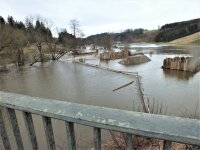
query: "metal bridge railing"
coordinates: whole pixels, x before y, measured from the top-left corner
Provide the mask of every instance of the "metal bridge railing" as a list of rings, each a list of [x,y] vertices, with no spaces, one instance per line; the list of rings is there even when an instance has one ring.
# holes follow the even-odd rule
[[[114,109],[101,107],[78,104],[55,100],[46,99],[27,96],[16,94],[1,92],[0,90],[0,107],[5,107],[8,113],[8,118],[11,122],[13,131],[17,146],[18,150],[23,150],[24,148],[18,124],[15,112],[16,109],[22,111],[32,150],[38,149],[38,146],[33,122],[32,118],[32,114],[36,114],[42,117],[48,148],[52,150],[56,149],[52,125],[51,118],[57,119],[65,121],[67,138],[68,142],[68,148],[71,150],[76,150],[76,145],[74,129],[74,123],[92,127],[94,128],[94,148],[97,150],[101,150],[101,129],[105,129],[115,131],[126,133],[126,150],[132,150],[132,134],[137,135],[159,139],[164,139],[164,144],[163,149],[170,149],[172,141],[188,144],[200,146],[200,120],[158,115]],[[3,143],[5,149],[10,150],[11,148],[8,136],[5,128],[5,124],[3,120],[2,114],[0,108],[0,133]]]

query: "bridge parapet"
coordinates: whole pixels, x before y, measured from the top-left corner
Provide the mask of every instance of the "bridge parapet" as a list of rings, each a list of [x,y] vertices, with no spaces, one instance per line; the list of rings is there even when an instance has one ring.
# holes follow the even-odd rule
[[[32,114],[36,114],[42,117],[48,148],[52,150],[56,149],[52,125],[51,118],[60,120],[65,121],[67,138],[68,138],[68,146],[70,150],[76,150],[76,144],[74,130],[74,123],[92,127],[94,128],[94,146],[96,150],[101,150],[101,129],[109,130],[126,133],[126,149],[131,150],[132,148],[132,135],[136,135],[165,140],[164,144],[163,149],[169,149],[171,146],[171,142],[178,142],[186,144],[196,145],[200,146],[200,120],[177,117],[159,115],[128,111],[116,109],[94,106],[73,103],[62,101],[39,98],[17,94],[2,92],[0,90],[0,106],[5,107],[8,112],[8,117],[12,125],[13,130],[16,142],[19,150],[23,150],[24,149],[22,140],[16,116],[15,111],[16,110],[22,111],[25,123],[26,129],[28,133],[31,145],[34,150],[38,148],[34,126],[32,118]],[[7,150],[11,149],[8,136],[5,128],[5,124],[3,120],[2,114],[0,109],[0,133],[3,143],[5,149]]]

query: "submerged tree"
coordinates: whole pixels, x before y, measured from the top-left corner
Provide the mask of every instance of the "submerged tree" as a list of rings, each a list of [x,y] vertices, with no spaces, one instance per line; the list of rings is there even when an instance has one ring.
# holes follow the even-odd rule
[[[28,43],[28,41],[26,35],[24,31],[19,29],[15,29],[14,31],[13,29],[12,41],[12,45],[11,45],[13,56],[14,54],[16,64],[19,66],[23,66],[25,63],[24,51],[24,47],[26,47]]]
[[[50,28],[48,26],[48,22],[44,19],[43,19],[40,17],[35,18],[31,17],[29,18],[27,18],[26,21],[27,30],[29,35],[28,38],[29,36],[29,41],[30,41],[36,45],[34,46],[36,46],[39,53],[39,58],[41,62],[44,62],[44,51],[42,45],[48,40],[46,39],[50,39],[52,38],[52,34]]]
[[[48,38],[52,38],[52,34],[49,28],[45,27],[44,22],[42,20],[38,20],[36,21],[35,32],[35,39],[36,45],[40,54],[40,59],[42,63],[44,61],[43,57],[43,53],[42,44],[47,41],[45,40]]]
[[[51,55],[51,59],[54,60],[58,59],[56,58],[56,54],[58,53],[57,45],[59,44],[59,40],[57,38],[53,38],[53,36],[46,36],[46,40],[45,43],[47,44],[48,48],[49,51]]]

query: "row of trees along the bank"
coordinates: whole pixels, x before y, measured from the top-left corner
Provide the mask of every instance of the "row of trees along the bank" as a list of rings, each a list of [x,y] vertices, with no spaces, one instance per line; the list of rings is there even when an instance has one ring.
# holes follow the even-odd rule
[[[51,59],[56,60],[58,54],[62,53],[64,51],[71,51],[69,50],[76,51],[78,46],[80,46],[82,41],[81,38],[84,36],[82,31],[80,30],[80,26],[77,20],[71,20],[70,25],[73,34],[69,34],[65,29],[58,33],[59,37],[58,38],[54,38],[51,31],[53,27],[47,20],[39,16],[35,17],[27,17],[25,23],[18,21],[14,20],[12,16],[8,16],[7,20],[0,16],[0,57],[9,57],[15,63],[19,66],[25,65],[25,51],[27,47],[33,47],[32,52],[28,53],[34,58],[33,63],[38,61],[45,62],[45,54],[51,54]]]
[[[92,44],[104,47],[104,49],[106,49],[110,50],[114,42],[118,42],[119,41],[123,43],[129,43],[134,42],[137,40],[135,39],[143,38],[144,35],[145,37],[144,32],[146,30],[142,29],[137,29],[133,30],[131,29],[127,29],[122,32],[118,33],[103,33],[90,36],[85,39],[87,44]]]
[[[165,25],[160,28],[159,33],[156,37],[155,40],[157,42],[166,42],[170,41],[186,36],[200,31],[200,19],[195,19],[187,21],[173,23],[169,24],[167,24]]]

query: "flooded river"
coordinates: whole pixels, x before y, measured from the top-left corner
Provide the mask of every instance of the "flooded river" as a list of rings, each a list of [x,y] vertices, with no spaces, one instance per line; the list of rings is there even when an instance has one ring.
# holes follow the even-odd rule
[[[44,65],[37,64],[33,67],[29,67],[22,69],[0,74],[0,90],[40,97],[67,101],[84,104],[101,106],[129,110],[133,110],[133,105],[136,106],[140,105],[140,97],[137,85],[135,81],[133,84],[115,92],[112,91],[112,90],[129,82],[137,80],[134,76],[129,76],[95,68],[73,63],[64,59],[61,61],[45,63]],[[152,61],[143,64],[132,66],[124,66],[118,63],[121,60],[107,61],[109,62],[101,61],[100,63],[98,59],[87,60],[88,63],[97,64],[110,68],[127,71],[138,72],[141,77],[142,85],[145,95],[151,102],[155,101],[162,105],[163,108],[167,108],[167,114],[172,115],[183,115],[185,112],[190,113],[194,113],[194,109],[199,108],[198,104],[200,99],[200,73],[193,74],[186,72],[167,70],[162,70],[161,68],[164,58],[177,56],[188,55],[188,49],[192,49],[194,47],[177,47],[164,45],[146,44],[132,44],[130,47],[132,52],[144,52]],[[61,147],[65,147],[64,143],[65,135],[63,134],[64,124],[54,120],[54,124],[57,128],[55,130],[56,142]],[[40,149],[44,149],[44,139],[39,140]],[[43,133],[42,129],[40,129],[38,124],[35,129],[40,133]],[[35,117],[36,122],[42,123],[40,118]],[[89,131],[84,129],[83,135],[79,135],[79,137],[84,137],[84,132]],[[21,128],[23,128],[23,123],[21,123]],[[79,128],[79,130],[83,130],[83,128]]]
[[[143,52],[152,60],[149,62],[137,65],[130,66],[126,66],[119,64],[119,60],[108,61],[90,60],[86,62],[94,64],[99,64],[108,68],[119,69],[117,70],[127,71],[138,72],[142,79],[142,85],[144,89],[145,96],[151,100],[149,101],[157,101],[161,105],[168,108],[167,115],[184,115],[185,113],[189,114],[193,114],[195,109],[200,110],[199,102],[200,100],[200,72],[195,74],[188,72],[179,71],[173,70],[164,70],[161,68],[163,61],[166,57],[171,58],[178,56],[190,56],[190,52],[193,52],[193,50],[200,49],[198,46],[179,47],[164,45],[148,44],[132,44],[129,49],[133,52]],[[200,111],[197,112],[200,114]]]
[[[14,70],[8,73],[1,74],[0,79],[0,90],[34,96],[60,100],[65,101],[84,104],[93,105],[116,108],[128,110],[133,110],[133,104],[140,104],[140,98],[138,95],[138,87],[134,84],[131,85],[115,92],[113,90],[136,79],[134,76],[125,75],[117,73],[90,67],[66,61],[60,61],[56,62],[52,62],[46,63],[42,65],[38,64],[33,67],[30,67],[19,70]],[[88,149],[88,147],[91,147],[92,143],[93,135],[92,137],[93,130],[92,128],[76,125],[77,136],[78,145],[84,149]],[[66,138],[64,122],[56,120],[53,120],[53,124],[56,143],[58,149],[66,149],[67,145],[66,142]],[[47,148],[41,117],[34,115],[33,116],[37,136],[38,140],[39,148],[43,150]],[[27,135],[22,117],[22,113],[18,112],[17,115],[22,133],[22,137],[25,144],[26,149],[30,148],[29,147]],[[12,133],[7,120],[7,126],[10,136]],[[11,141],[14,141],[13,136],[11,136]],[[13,145],[13,149],[15,149],[15,145]],[[13,144],[14,142],[10,142]],[[1,143],[0,148],[1,150]]]

